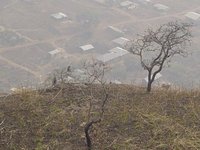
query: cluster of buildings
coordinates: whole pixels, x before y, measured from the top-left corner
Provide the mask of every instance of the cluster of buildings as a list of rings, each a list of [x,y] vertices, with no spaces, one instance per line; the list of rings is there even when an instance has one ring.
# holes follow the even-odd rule
[[[111,42],[116,45],[105,53],[99,55],[95,55],[96,60],[102,62],[106,64],[108,63],[112,63],[113,60],[117,60],[129,54],[129,51],[124,47],[126,47],[126,43],[130,41],[129,39],[122,36],[118,36],[120,37],[114,38]],[[112,0],[113,3],[118,5],[121,9],[131,10],[140,7],[140,5],[148,5],[158,11],[167,13],[166,12],[170,11],[170,7],[164,4],[160,3],[155,3],[150,0],[124,0],[120,1]],[[76,69],[73,76],[74,77],[70,76],[66,79],[70,82],[74,82],[78,80],[79,79],[86,80],[85,73],[84,71],[80,69]],[[184,16],[186,20],[187,19],[194,22],[198,22],[200,18],[200,14],[197,12],[187,12]],[[85,53],[87,52],[87,54],[91,52],[94,53],[96,48],[94,44],[89,43],[84,45],[80,45],[79,48],[81,50]],[[70,19],[68,15],[62,12],[58,12],[58,13],[51,14],[51,17],[55,19],[56,20],[61,20],[61,21]],[[57,49],[50,51],[49,54],[54,57],[55,56],[61,56],[65,55],[65,50],[61,48],[57,48]],[[119,33],[119,35],[125,35],[125,31],[122,30],[117,27],[111,25],[107,27],[114,32]],[[162,77],[161,73],[157,74],[157,75],[155,79],[157,82],[161,82],[165,84],[166,82],[160,80]],[[101,4],[105,4],[109,1],[105,0],[93,0],[96,2]],[[118,84],[121,84],[121,81],[117,80],[113,80]],[[143,79],[144,82],[148,82],[148,81],[147,77]],[[167,85],[171,83],[167,82]]]
[[[150,7],[162,12],[166,12],[170,10],[170,7],[164,4],[160,3],[155,3],[151,0],[123,0],[121,1],[111,0],[113,4],[118,5],[119,7],[128,9],[128,10],[137,8],[142,4],[149,5]],[[196,21],[200,19],[200,13],[196,12],[189,12],[185,14],[185,17],[193,21]],[[106,0],[93,0],[99,3],[107,5],[106,4],[109,2]],[[118,30],[114,29],[111,25],[110,28],[112,28],[117,31]]]
[[[135,35],[144,29],[144,24],[152,25],[158,23],[159,17],[162,22],[166,18],[170,18],[166,16],[169,16],[182,19],[193,22],[196,24],[198,24],[200,18],[200,14],[197,10],[199,9],[192,9],[187,11],[179,12],[169,3],[167,1],[145,0],[86,0],[83,6],[77,6],[77,10],[73,12],[72,10],[68,11],[61,7],[59,9],[53,9],[47,13],[45,13],[49,11],[43,11],[43,15],[48,16],[49,23],[51,23],[49,29],[42,29],[37,31],[47,33],[47,39],[49,34],[54,41],[47,42],[47,44],[51,45],[44,50],[41,48],[45,54],[41,54],[48,57],[49,61],[48,61],[46,66],[42,64],[43,66],[47,67],[53,64],[52,62],[59,61],[60,58],[67,59],[71,56],[74,55],[72,59],[76,57],[83,57],[92,56],[98,61],[106,64],[121,64],[125,66],[128,62],[129,52],[126,48],[126,44],[130,41],[130,37]],[[85,74],[83,70],[79,69],[75,69],[73,77],[69,76],[67,80],[72,81],[76,80],[75,77],[84,79]],[[75,38],[68,38],[71,40],[66,40],[68,35],[73,34],[75,32],[80,32],[80,34],[77,34]],[[78,12],[80,8],[86,7],[90,3],[92,4],[87,8],[91,8],[91,10],[87,9],[85,13],[85,8]],[[160,73],[155,77],[158,81],[164,77]],[[105,26],[101,28],[100,27],[98,32],[92,32],[98,26]],[[117,81],[114,77],[114,81],[119,84],[121,83],[120,76]],[[92,19],[97,20],[97,24],[90,24],[92,21]],[[33,33],[27,31],[27,38],[29,34],[34,35],[35,32],[32,29]],[[92,5],[94,5],[95,9],[100,8],[98,11],[92,10]],[[12,35],[12,41],[16,41],[17,38]],[[105,14],[100,11],[101,7],[103,10],[107,10]],[[112,12],[113,19],[112,21],[109,17]],[[0,32],[4,31],[3,27],[0,26]],[[54,34],[57,30],[59,34],[55,34],[56,38],[54,38]],[[131,71],[133,72],[136,70],[127,69],[127,71]],[[144,78],[143,81],[147,83],[147,78]],[[71,21],[71,24],[64,24],[69,21]],[[77,5],[83,1],[77,1]],[[83,25],[82,21],[88,23]],[[140,80],[146,75],[143,74]],[[84,29],[89,32],[83,32]],[[143,10],[147,9],[147,13]],[[161,18],[166,15],[163,20]],[[86,38],[80,37],[84,35]],[[31,0],[26,1],[31,3]],[[108,16],[105,15],[108,11]],[[76,2],[72,0],[71,3]],[[156,21],[154,23],[154,16]],[[42,35],[43,33],[35,35]],[[173,13],[177,15],[173,16]],[[151,23],[151,17],[153,21]],[[89,33],[93,33],[90,36]],[[116,68],[120,68],[116,65]],[[130,22],[133,20],[134,23]],[[98,24],[101,20],[102,22]],[[110,19],[109,21],[105,20]],[[100,3],[100,7],[98,7]],[[146,23],[146,19],[148,20]],[[51,32],[47,31],[51,30]],[[59,37],[61,34],[61,38]],[[131,29],[130,31],[129,26]],[[53,44],[51,43],[56,42]],[[103,20],[105,18],[107,19]]]

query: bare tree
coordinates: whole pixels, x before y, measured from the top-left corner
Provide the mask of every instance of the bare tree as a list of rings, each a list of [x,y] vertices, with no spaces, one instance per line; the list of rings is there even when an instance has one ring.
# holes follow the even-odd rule
[[[85,136],[86,137],[87,149],[90,150],[92,149],[92,143],[91,138],[89,132],[92,127],[96,124],[101,122],[104,114],[105,112],[105,108],[106,102],[107,102],[109,97],[108,90],[108,86],[106,86],[106,82],[104,78],[105,76],[106,71],[110,70],[109,69],[109,67],[104,64],[100,62],[97,62],[93,60],[91,61],[89,61],[84,64],[84,68],[88,77],[87,81],[90,93],[89,99],[90,99],[89,105],[88,112],[87,122],[84,128]],[[95,98],[94,93],[94,84],[98,84],[102,87],[100,87],[102,90],[102,98],[98,99]],[[100,108],[99,110],[92,110],[93,106],[95,108],[93,102],[96,100],[101,103]],[[97,116],[93,116],[92,113],[92,111],[97,111],[98,113],[98,115]]]
[[[170,22],[162,25],[158,28],[156,29],[148,28],[144,35],[138,35],[138,39],[131,41],[127,43],[127,47],[132,54],[139,56],[141,65],[144,69],[145,70],[147,70],[148,74],[147,92],[150,92],[152,88],[152,83],[153,83],[155,79],[157,74],[162,70],[165,65],[169,63],[173,56],[178,55],[185,56],[189,55],[187,49],[190,44],[192,35],[190,30],[191,28],[191,24],[185,23],[181,23],[176,21],[174,22]]]

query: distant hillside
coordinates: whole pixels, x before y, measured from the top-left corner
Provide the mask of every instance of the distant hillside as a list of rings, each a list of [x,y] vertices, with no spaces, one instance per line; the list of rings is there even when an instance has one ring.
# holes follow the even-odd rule
[[[103,98],[103,90],[107,90],[108,96],[108,100],[105,105],[104,115],[101,122],[94,125],[89,132],[92,140],[93,149],[100,150],[140,150],[144,149],[163,150],[177,149],[186,150],[200,149],[200,91],[195,91],[165,90],[157,89],[148,95],[143,88],[126,85],[106,85],[105,89],[98,85],[81,85],[68,84],[44,90],[33,91],[24,89],[13,94],[1,98],[0,103],[0,150],[21,150],[23,149],[30,150],[34,149],[39,150],[87,150],[85,140],[84,127],[87,121],[99,117],[99,107]]]

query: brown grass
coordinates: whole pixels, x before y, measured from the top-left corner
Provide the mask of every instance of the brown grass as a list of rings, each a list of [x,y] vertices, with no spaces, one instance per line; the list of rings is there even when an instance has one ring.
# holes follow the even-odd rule
[[[93,144],[93,149],[102,150],[161,150],[196,150],[200,149],[200,91],[161,90],[157,89],[148,95],[143,88],[125,85],[109,85],[109,100],[106,105],[105,112],[102,122],[94,126],[90,132]],[[44,90],[33,91],[29,90],[24,90],[0,100],[0,149],[5,150],[18,150],[23,149],[30,150],[34,149],[39,150],[47,149],[52,150],[86,150],[84,134],[84,124],[87,122],[90,97],[90,91],[86,86],[84,88],[72,85],[66,85],[63,91],[58,94],[59,88]],[[98,85],[93,85],[94,100],[100,100],[102,91]],[[94,108],[92,114],[99,114]],[[98,105],[98,101],[97,103],[93,105]]]

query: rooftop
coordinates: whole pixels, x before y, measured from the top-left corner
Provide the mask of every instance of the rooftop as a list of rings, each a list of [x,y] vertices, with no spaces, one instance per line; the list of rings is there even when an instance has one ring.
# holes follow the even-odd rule
[[[158,3],[153,6],[156,8],[156,9],[165,11],[169,9],[169,7],[165,5]]]
[[[109,49],[109,53],[106,53],[98,57],[97,56],[97,60],[101,61],[105,63],[115,59],[119,57],[123,56],[129,53],[129,52],[124,49],[120,48],[121,47],[117,47],[115,48],[114,48],[110,50]]]
[[[52,51],[48,52],[49,54],[53,56],[59,53],[63,52],[63,50],[59,48],[57,49],[56,49]]]
[[[133,2],[129,1],[123,1],[125,2],[121,2],[120,5],[120,6],[125,7],[127,7],[134,4]]]
[[[113,40],[113,42],[122,46],[124,46],[127,42],[131,41],[128,39],[123,37],[119,37],[119,38]]]
[[[94,46],[90,44],[88,44],[86,45],[80,46],[80,47],[83,51],[87,51],[95,48],[94,47]]]
[[[108,26],[108,28],[116,32],[121,33],[125,33],[119,29],[119,28],[111,26]]]
[[[130,53],[126,50],[120,47],[116,47],[110,50],[109,51],[109,52],[114,53],[121,53],[119,54],[124,55]]]
[[[58,19],[63,19],[69,17],[67,15],[61,12],[57,13],[50,15],[54,18],[60,20]]]
[[[200,14],[195,12],[189,12],[184,15],[188,18],[196,21],[197,20],[200,18]]]

